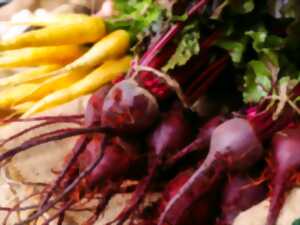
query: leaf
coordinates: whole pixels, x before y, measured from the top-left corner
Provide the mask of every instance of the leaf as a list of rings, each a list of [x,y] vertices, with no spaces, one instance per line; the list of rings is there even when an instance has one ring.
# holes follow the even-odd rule
[[[235,11],[242,14],[249,13],[253,11],[255,7],[255,5],[254,0],[229,0],[229,4],[232,8]]]
[[[244,38],[239,41],[227,40],[219,40],[216,44],[217,46],[222,48],[228,51],[230,55],[233,62],[236,63],[240,63],[242,60],[242,58],[246,48],[247,40]]]
[[[199,45],[200,34],[199,30],[197,28],[197,23],[192,23],[184,29],[182,37],[178,44],[175,52],[167,63],[162,69],[165,73],[166,72],[173,69],[177,66],[181,66],[186,64],[192,57],[193,56],[199,54],[200,50],[200,43]]]
[[[291,224],[294,225],[300,225],[300,218],[296,220]]]
[[[163,8],[153,0],[115,0],[114,2],[118,15],[106,21],[110,30],[122,29],[126,29],[131,33],[132,39],[136,39],[138,35],[144,32],[155,22],[159,21],[165,12]]]
[[[259,102],[262,98],[268,95],[272,88],[272,84],[271,82],[272,78],[272,74],[264,62],[257,60],[253,60],[248,63],[247,71],[244,77],[245,84],[244,82],[244,90],[243,94],[244,100],[247,103],[255,103]]]

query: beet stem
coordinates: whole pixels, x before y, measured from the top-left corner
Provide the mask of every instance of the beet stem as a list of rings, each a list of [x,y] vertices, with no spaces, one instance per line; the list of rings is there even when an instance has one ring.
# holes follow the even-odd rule
[[[59,225],[59,221],[61,225],[61,222],[63,222],[64,217],[61,217],[61,215],[64,215],[65,211],[69,209],[74,203],[75,202],[70,202],[66,204],[63,207],[55,213],[48,219],[43,223],[41,224],[44,225],[48,225],[54,220],[58,218],[58,222],[57,224]],[[61,219],[59,218],[62,218],[62,221],[60,222]]]
[[[39,211],[20,223],[15,224],[18,225],[24,225],[29,223],[40,217],[42,215],[57,204],[59,202],[63,200],[68,194],[72,192],[81,181],[91,173],[100,162],[102,160],[104,153],[104,151],[100,151],[101,153],[96,157],[95,161],[91,165],[81,172],[75,180],[54,200],[46,205],[40,210]],[[101,145],[101,149],[105,149],[105,147],[107,143],[107,138],[104,138],[102,143]]]
[[[209,140],[207,140],[207,137],[203,137],[201,136],[197,138],[194,141],[184,148],[177,153],[165,162],[165,167],[169,168],[173,166],[180,160],[189,154],[195,151],[199,151],[205,149],[209,147]]]
[[[160,165],[160,163],[155,161],[150,170],[148,174],[138,185],[136,189],[131,198],[131,200],[128,205],[119,215],[116,219],[111,222],[110,222],[106,225],[110,225],[116,222],[117,221],[116,225],[121,225],[128,219],[130,215],[138,206],[144,198],[147,191],[151,182],[156,174],[157,169]]]
[[[289,181],[289,174],[284,174],[280,173],[282,174],[277,174],[275,179],[274,184],[275,184],[273,192],[271,195],[269,210],[269,213],[267,219],[266,225],[276,225],[276,223],[280,213],[280,211],[284,203],[285,196],[285,192],[287,188],[287,185]]]
[[[170,28],[166,34],[162,36],[160,40],[151,47],[144,55],[141,60],[140,64],[144,66],[148,65],[165,46],[173,39],[182,28],[184,24],[183,22],[178,22]],[[200,10],[207,4],[208,0],[201,0],[196,3],[189,9],[187,13],[188,17],[190,17],[197,13]]]
[[[1,147],[13,140],[24,135],[25,134],[36,129],[49,125],[57,123],[63,123],[67,122],[71,123],[80,124],[80,122],[75,120],[69,120],[67,121],[48,121],[35,125],[34,125],[19,132],[2,141],[0,145],[0,147]]]
[[[84,115],[80,114],[79,115],[75,115],[61,116],[43,116],[39,117],[25,118],[12,119],[0,120],[0,124],[3,123],[21,122],[39,121],[50,120],[61,120],[76,119],[80,119],[84,118]]]
[[[10,159],[19,153],[29,149],[29,148],[37,146],[48,142],[60,140],[75,136],[81,135],[82,134],[86,134],[98,132],[104,133],[108,132],[108,133],[112,130],[108,128],[98,127],[91,127],[87,128],[67,129],[63,129],[60,131],[65,131],[61,134],[53,135],[49,137],[45,137],[43,138],[26,141],[19,146],[16,147],[9,150],[1,155],[0,156],[0,163],[4,160]]]
[[[214,163],[208,164],[207,167],[205,161],[203,164],[192,176],[182,187],[179,191],[170,201],[161,215],[159,219],[158,225],[170,224],[171,225],[177,225],[178,221],[183,215],[187,208],[202,195],[207,192],[214,182],[216,182],[219,177],[224,169],[219,160]]]
[[[103,211],[107,206],[112,197],[115,193],[114,191],[109,191],[104,198],[100,200],[99,204],[98,204],[94,213],[94,215],[85,222],[84,225],[93,225],[98,219]]]
[[[43,208],[46,205],[53,194],[55,190],[60,184],[63,179],[71,167],[75,164],[78,159],[80,155],[85,149],[90,140],[90,138],[88,138],[85,136],[81,143],[79,145],[75,150],[72,156],[72,157],[65,166],[59,175],[56,179],[51,188],[47,193],[45,197],[42,201],[39,209]]]

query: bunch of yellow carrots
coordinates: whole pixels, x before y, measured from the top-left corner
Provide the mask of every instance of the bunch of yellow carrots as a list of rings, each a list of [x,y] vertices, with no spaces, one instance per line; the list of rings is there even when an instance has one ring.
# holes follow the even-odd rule
[[[16,114],[26,117],[72,100],[80,96],[88,94],[96,90],[108,82],[115,79],[126,72],[130,65],[131,58],[126,56],[130,43],[130,38],[128,33],[123,30],[117,30],[107,34],[104,21],[99,17],[91,16],[80,14],[67,14],[63,15],[53,15],[42,17],[33,17],[22,23],[16,23],[12,25],[26,24],[35,27],[39,27],[39,29],[29,31],[8,40],[4,40],[0,41],[0,68],[27,68],[24,71],[4,78],[0,78],[0,110],[10,110]]]

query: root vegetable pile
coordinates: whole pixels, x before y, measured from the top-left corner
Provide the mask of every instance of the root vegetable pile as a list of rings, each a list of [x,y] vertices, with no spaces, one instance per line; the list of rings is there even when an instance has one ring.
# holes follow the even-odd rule
[[[40,19],[36,17],[25,23],[46,27],[22,35],[12,40],[0,42],[0,49],[7,50],[0,57],[0,66],[33,66],[37,59],[43,66],[0,80],[0,85],[15,94],[0,98],[3,107],[13,107],[23,113],[23,118],[3,119],[2,123],[34,120],[40,123],[3,140],[1,146],[32,130],[56,123],[79,123],[81,128],[66,128],[40,134],[0,154],[0,164],[9,163],[12,158],[32,147],[78,135],[77,142],[66,157],[65,162],[54,181],[41,187],[39,203],[25,208],[20,205],[12,209],[2,208],[10,214],[25,210],[34,210],[31,214],[17,225],[34,223],[48,213],[52,216],[42,221],[43,225],[53,222],[61,225],[69,211],[82,208],[91,201],[96,202],[89,217],[83,225],[93,225],[103,215],[112,198],[119,193],[131,193],[128,203],[115,218],[107,224],[162,225],[231,225],[238,214],[269,197],[270,207],[266,225],[275,225],[288,192],[299,184],[300,161],[298,151],[300,144],[299,104],[300,92],[297,32],[293,32],[299,20],[291,18],[287,9],[293,10],[293,1],[282,3],[282,15],[278,16],[275,12],[264,10],[272,4],[251,1],[247,5],[230,0],[218,5],[209,0],[177,1],[171,6],[147,0],[138,1],[115,1],[118,15],[104,22],[99,18],[81,15],[67,15]],[[29,117],[36,113],[89,93],[93,93],[89,100],[84,115],[45,117]],[[154,193],[160,193],[160,198],[145,205],[146,199]],[[56,45],[56,53],[50,55],[33,52],[50,51],[52,45]],[[65,54],[58,54],[60,48],[74,49]],[[96,43],[89,48],[78,45],[84,43]],[[20,58],[26,52],[32,52],[32,57]],[[131,56],[126,56],[131,41]],[[47,59],[54,65],[46,65]],[[9,215],[3,224],[8,224]],[[63,57],[65,62],[59,63]]]

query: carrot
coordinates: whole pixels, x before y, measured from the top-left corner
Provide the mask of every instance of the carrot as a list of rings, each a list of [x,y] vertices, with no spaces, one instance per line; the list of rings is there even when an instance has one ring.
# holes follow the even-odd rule
[[[118,30],[111,33],[102,39],[98,42],[81,57],[59,70],[40,76],[42,77],[49,76],[53,76],[69,72],[76,69],[81,68],[92,68],[99,65],[108,59],[112,59],[117,58],[125,54],[129,47],[130,43],[130,38],[129,33],[124,30]]]
[[[76,82],[83,78],[89,71],[85,69],[77,69],[79,70],[75,70],[68,73],[62,74],[61,75],[50,78],[41,83],[40,86],[35,89],[30,95],[26,96],[21,100],[24,101],[33,101],[38,100],[55,91],[66,88]]]
[[[72,23],[61,24],[60,22],[55,25],[50,26],[40,29],[27,32],[7,40],[0,41],[0,50],[9,50],[27,47],[38,47],[43,46],[62,45],[77,44],[92,43],[98,41],[106,34],[104,21],[99,17],[87,17],[80,22],[76,22],[76,20]]]
[[[5,89],[0,92],[0,108],[10,108],[15,105],[25,96],[31,93],[38,85],[39,84],[27,83],[25,84],[24,84],[8,88]]]
[[[2,22],[2,23],[10,25],[21,25],[40,26],[48,26],[60,24],[60,25],[64,24],[68,24],[81,23],[92,17],[85,14],[70,13],[62,14],[55,14],[51,13],[53,14],[44,15],[42,16],[34,15],[25,19],[24,21],[6,21]]]
[[[85,48],[74,45],[64,45],[66,46],[44,47],[30,48],[26,48],[18,50],[8,51],[0,55],[0,67],[5,67],[9,68],[14,67],[25,67],[45,65],[54,64],[65,64],[71,62],[83,54],[86,50]]]
[[[36,102],[30,101],[26,102],[25,102],[17,105],[12,108],[17,114],[22,114],[29,110],[35,103]]]
[[[108,82],[115,79],[123,73],[127,71],[130,65],[131,57],[127,56],[119,60],[111,60],[106,62],[101,66],[92,72],[84,78],[68,88],[57,91],[47,96],[38,102],[27,112],[22,117],[27,117],[39,112],[57,105],[65,103],[74,99],[82,95],[88,94],[96,90]]]
[[[33,80],[35,76],[40,76],[38,75],[43,74],[51,72],[56,70],[62,67],[61,65],[47,65],[28,70],[27,71],[18,73],[11,76],[0,79],[0,86],[16,85],[19,84],[24,83],[29,80]],[[40,82],[40,79],[38,79],[34,81],[36,82]]]

